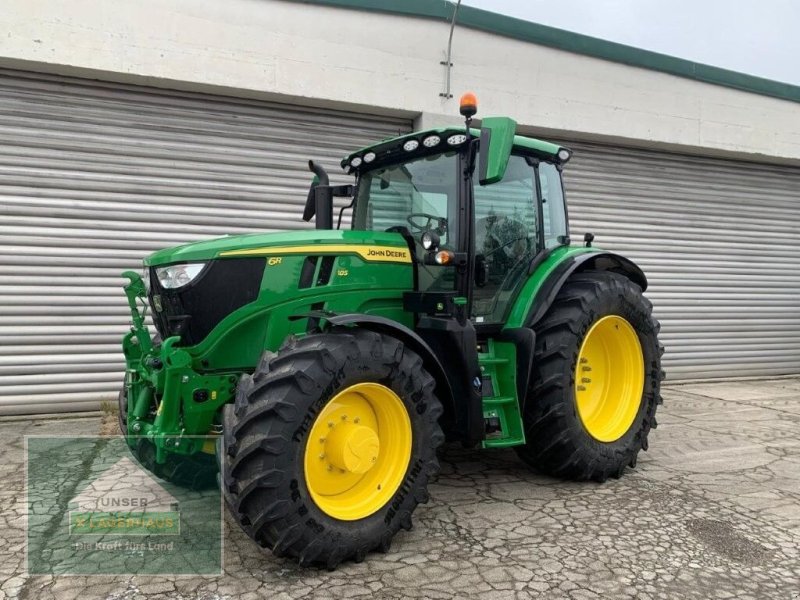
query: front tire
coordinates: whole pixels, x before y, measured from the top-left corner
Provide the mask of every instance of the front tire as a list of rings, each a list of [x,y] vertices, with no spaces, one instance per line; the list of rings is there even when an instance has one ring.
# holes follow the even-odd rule
[[[334,328],[330,332],[289,339],[277,354],[266,352],[253,376],[244,376],[240,381],[235,404],[223,407],[224,435],[220,451],[224,469],[223,490],[228,508],[250,537],[279,556],[291,556],[303,565],[320,564],[333,568],[350,557],[360,562],[371,549],[386,551],[399,528],[411,529],[411,516],[417,505],[428,501],[427,482],[439,469],[435,450],[445,440],[438,423],[443,408],[434,394],[435,380],[424,369],[420,357],[393,337],[355,328]]]
[[[535,366],[523,416],[527,443],[516,450],[524,461],[543,473],[568,479],[604,481],[610,476],[619,478],[627,466],[635,466],[638,452],[648,448],[648,434],[656,425],[655,410],[661,402],[660,383],[663,378],[660,361],[663,348],[656,339],[660,326],[652,316],[652,305],[643,295],[640,287],[622,275],[606,271],[588,271],[572,275],[560,291],[552,306],[536,328]]]

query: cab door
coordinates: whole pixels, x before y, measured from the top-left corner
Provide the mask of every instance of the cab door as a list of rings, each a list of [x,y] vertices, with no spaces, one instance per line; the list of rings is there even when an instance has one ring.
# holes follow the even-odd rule
[[[536,171],[530,159],[521,155],[511,154],[503,180],[487,186],[479,185],[477,176],[473,177],[475,228],[474,245],[476,270],[475,285],[473,292],[472,317],[476,324],[489,323],[502,323],[519,287],[526,277],[529,265],[540,249],[539,223],[541,219],[537,201]]]

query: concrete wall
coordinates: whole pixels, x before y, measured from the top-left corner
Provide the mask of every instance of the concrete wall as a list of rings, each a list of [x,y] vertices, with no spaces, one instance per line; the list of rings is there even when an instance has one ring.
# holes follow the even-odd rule
[[[478,93],[481,114],[508,114],[530,132],[595,139],[781,162],[800,163],[800,104],[574,54],[462,28],[456,30],[453,47],[452,89],[456,98],[446,101],[439,97],[444,85],[443,61],[449,26],[443,22],[272,0],[7,0],[0,15],[0,66],[204,91],[413,116],[424,126],[452,120],[457,111],[458,94],[469,89]]]

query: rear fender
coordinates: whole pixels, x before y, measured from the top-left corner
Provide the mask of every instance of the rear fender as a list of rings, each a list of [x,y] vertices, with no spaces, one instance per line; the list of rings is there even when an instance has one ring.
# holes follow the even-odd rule
[[[547,278],[536,293],[536,298],[527,316],[525,323],[526,327],[533,327],[548,311],[560,290],[572,274],[588,270],[610,271],[623,275],[641,287],[642,291],[646,291],[648,284],[647,279],[643,271],[633,261],[615,253],[603,251],[573,255],[565,259]]]

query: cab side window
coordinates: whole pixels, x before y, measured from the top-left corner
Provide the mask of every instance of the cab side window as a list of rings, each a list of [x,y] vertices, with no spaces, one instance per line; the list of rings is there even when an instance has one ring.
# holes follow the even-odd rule
[[[538,168],[543,208],[543,223],[545,248],[553,248],[562,244],[563,236],[567,236],[567,221],[561,173],[552,163],[540,162]]]
[[[485,284],[474,288],[473,303],[473,316],[477,322],[502,322],[507,308],[527,270],[527,266],[536,253],[537,221],[535,174],[534,168],[521,156],[512,154],[502,181],[486,186],[479,186],[477,174],[474,179],[475,217],[475,242],[476,262],[479,268],[485,269]]]

